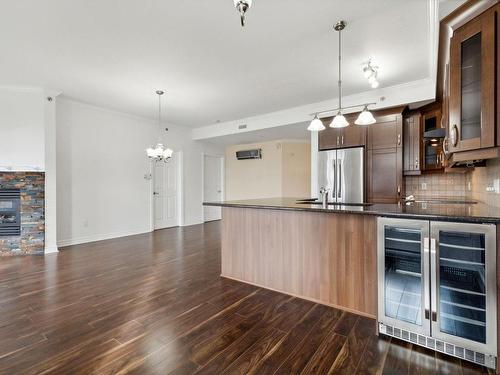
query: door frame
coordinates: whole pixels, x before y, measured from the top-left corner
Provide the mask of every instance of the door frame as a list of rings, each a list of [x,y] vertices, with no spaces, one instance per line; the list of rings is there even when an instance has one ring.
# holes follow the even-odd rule
[[[225,155],[213,153],[207,153],[203,152],[201,155],[201,172],[202,170],[201,177],[201,191],[202,213],[202,222],[205,223],[205,212],[203,204],[204,200],[205,176],[205,156],[220,158],[221,166],[221,199],[225,201],[225,195],[226,191],[225,186]]]
[[[177,207],[177,226],[182,226],[184,221],[184,216],[183,189],[184,184],[183,177],[183,150],[179,151],[175,151],[174,153],[177,157],[177,192],[176,197],[178,206]],[[149,200],[150,224],[149,222],[150,232],[155,231],[155,213],[154,194],[153,196],[154,188],[155,174],[153,162],[155,161],[149,161]]]

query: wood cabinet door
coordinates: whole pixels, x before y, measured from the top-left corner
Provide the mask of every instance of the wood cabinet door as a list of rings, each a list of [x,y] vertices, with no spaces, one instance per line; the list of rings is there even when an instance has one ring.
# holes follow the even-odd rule
[[[394,147],[392,148],[368,150],[367,154],[368,174],[369,185],[368,190],[368,201],[374,203],[397,203],[404,193],[402,183],[402,148]]]
[[[407,116],[404,118],[403,127],[403,170],[405,175],[413,175],[421,173],[421,142],[422,138],[421,125],[421,116],[418,112]]]
[[[391,114],[388,115],[376,117],[377,121],[375,124],[368,126],[368,138],[367,147],[370,149],[377,149],[393,147],[402,147],[402,116],[399,114]]]
[[[340,147],[341,131],[340,129],[331,128],[327,127],[327,128],[319,133],[318,138],[319,150],[335,149]]]
[[[451,40],[450,51],[450,82],[449,105],[449,127],[448,132],[450,139],[449,145],[451,152],[477,149],[495,146],[495,20],[496,16],[495,9],[491,9],[456,30]]]
[[[341,136],[341,147],[345,148],[354,147],[364,146],[366,143],[366,126],[355,125],[352,121],[350,125],[342,129]]]

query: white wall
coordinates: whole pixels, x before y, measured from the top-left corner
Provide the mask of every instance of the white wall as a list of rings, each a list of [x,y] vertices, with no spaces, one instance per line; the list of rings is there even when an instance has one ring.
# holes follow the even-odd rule
[[[57,175],[58,203],[58,242],[60,246],[151,231],[151,198],[150,181],[144,178],[150,171],[150,163],[145,155],[145,149],[157,141],[158,127],[154,121],[65,99],[59,99],[57,107]],[[164,142],[167,146],[183,153],[183,225],[202,223],[202,157],[202,151],[222,153],[220,148],[191,140],[190,129],[167,124],[169,131]]]
[[[281,197],[310,197],[310,191],[311,168],[310,155],[310,143],[294,140],[275,140],[271,141],[248,144],[233,145],[226,147],[225,174],[225,194],[227,200],[236,200]],[[237,160],[235,152],[250,149],[262,149],[262,159]]]
[[[45,140],[44,117],[44,92],[42,89],[30,88],[0,88],[0,171],[44,171],[45,167]]]

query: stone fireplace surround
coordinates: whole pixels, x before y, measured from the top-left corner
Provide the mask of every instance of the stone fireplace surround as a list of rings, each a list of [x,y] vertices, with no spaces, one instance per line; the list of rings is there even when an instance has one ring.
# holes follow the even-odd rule
[[[21,189],[21,236],[10,236],[0,237],[0,256],[21,255],[43,255],[45,244],[45,172],[0,172],[0,189]]]

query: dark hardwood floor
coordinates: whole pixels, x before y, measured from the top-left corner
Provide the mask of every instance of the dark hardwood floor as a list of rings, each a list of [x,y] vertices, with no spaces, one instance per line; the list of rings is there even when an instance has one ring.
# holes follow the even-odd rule
[[[405,343],[375,335],[375,321],[303,300],[229,280],[220,277],[220,240],[219,223],[213,222],[204,225],[158,231],[154,233],[64,248],[59,254],[45,257],[4,258],[0,260],[0,374],[169,374],[327,374],[446,374],[461,375],[487,373],[486,369]]]

